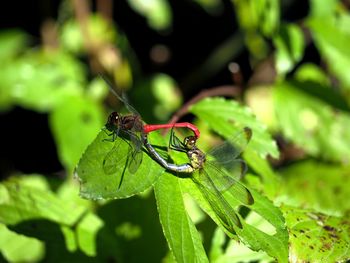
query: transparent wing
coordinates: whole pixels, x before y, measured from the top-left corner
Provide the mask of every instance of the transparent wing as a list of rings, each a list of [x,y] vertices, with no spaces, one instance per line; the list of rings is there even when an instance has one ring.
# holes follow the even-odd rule
[[[211,156],[207,156],[207,163],[209,163],[214,166],[218,169],[223,171],[223,172],[226,176],[232,178],[228,181],[234,182],[243,178],[246,173],[247,169],[247,166],[244,160],[240,159],[233,159],[228,162],[224,163],[216,161],[216,159],[213,159],[209,157]]]
[[[126,161],[127,155],[126,155],[121,158],[120,159],[120,154],[118,151],[118,149],[122,141],[119,137],[115,141],[113,148],[108,152],[103,161],[103,169],[105,173],[109,175],[114,173],[117,172],[118,168],[120,169],[121,166],[124,166]]]
[[[107,154],[103,161],[103,169],[106,174],[112,174],[116,173],[119,169],[123,169],[123,167],[127,166],[130,173],[135,173],[139,167],[142,161],[143,154],[142,153],[142,146],[140,141],[135,134],[128,132],[127,133],[130,137],[130,141],[127,140],[121,137],[117,137],[115,140],[115,143],[113,147]],[[120,153],[120,147],[122,142],[124,143],[128,143],[129,146],[127,152],[126,150],[124,155]]]
[[[215,186],[215,184],[204,170],[201,170],[197,175],[193,175],[192,179],[196,184],[198,188],[213,210],[227,230],[233,233],[235,232],[233,226],[234,225],[240,228],[242,228],[241,222],[238,216],[230,204],[226,200],[218,190]]]
[[[140,139],[135,134],[131,133],[129,133],[130,137],[131,145],[131,149],[128,150],[132,153],[128,156],[128,168],[130,173],[135,173],[139,167],[142,162],[143,155],[142,148],[142,143]]]
[[[128,101],[127,97],[125,93],[122,93],[122,97],[119,97],[118,95],[119,100],[121,100],[124,104],[128,111],[136,115],[140,116],[140,115],[135,108],[131,106],[128,102]]]
[[[235,199],[243,205],[250,205],[254,203],[254,200],[249,190],[241,183],[234,178],[228,173],[223,170],[217,167],[212,163],[209,162],[205,163],[203,168],[213,184],[209,183],[205,186],[209,188],[214,185],[217,190],[221,193],[229,192]],[[244,164],[243,160],[241,164]],[[206,181],[203,182],[206,183]]]
[[[137,115],[139,115],[139,114],[128,102],[128,100],[124,92],[121,97],[115,90],[115,85],[113,85],[111,80],[105,75],[102,75],[101,73],[100,77],[107,83],[110,90],[121,102],[123,102],[128,111],[129,111]]]
[[[246,127],[242,131],[237,134],[220,145],[216,146],[207,153],[207,156],[211,156],[212,159],[221,166],[226,167],[230,170],[230,167],[234,167],[232,163],[244,150],[249,142],[252,136],[252,132],[250,128]]]

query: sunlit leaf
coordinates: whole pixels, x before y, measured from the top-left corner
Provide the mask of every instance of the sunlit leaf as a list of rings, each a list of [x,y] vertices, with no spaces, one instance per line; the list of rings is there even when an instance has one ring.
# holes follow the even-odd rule
[[[128,166],[128,153],[130,148],[129,141],[118,136],[114,142],[110,141],[112,136],[108,135],[106,130],[101,130],[93,142],[89,145],[78,163],[76,170],[76,175],[80,182],[80,195],[85,198],[91,199],[125,198],[142,192],[153,185],[163,171],[162,167],[157,164],[154,160],[145,153],[144,154],[141,165],[135,173],[130,173]],[[112,174],[105,174],[104,161],[106,157],[117,143],[119,146],[117,151],[115,151],[116,167]],[[160,136],[156,137],[154,133],[149,136],[149,140],[153,143],[158,143],[162,141]]]
[[[254,199],[254,204],[247,207],[256,213],[261,220],[270,226],[273,230],[271,233],[265,232],[261,229],[247,223],[242,219],[243,228],[241,229],[237,227],[235,229],[239,239],[255,251],[263,250],[272,257],[276,258],[280,262],[286,262],[288,255],[288,235],[282,214],[279,209],[272,204],[273,203],[254,190],[250,189]],[[188,178],[180,181],[184,191],[189,193],[210,216],[231,238],[237,238],[232,233],[228,233],[225,227],[219,219],[218,216],[209,205],[195,184]],[[224,193],[224,197],[230,205],[234,207],[238,205],[237,199],[231,194]]]
[[[303,63],[297,70],[294,75],[295,78],[299,81],[311,81],[325,85],[330,85],[330,81],[325,72],[319,67],[315,64],[307,63]]]
[[[155,192],[160,219],[166,239],[167,239],[169,246],[177,262],[208,262],[199,234],[190,218],[186,212],[183,199],[183,190],[179,178],[169,173],[164,173],[155,185]]]
[[[279,27],[280,19],[280,1],[276,0],[260,0],[256,1],[251,1],[251,2],[259,16],[258,25],[261,30],[265,36],[270,36],[274,35],[277,31]]]
[[[265,36],[269,37],[273,35],[277,32],[279,27],[280,13],[280,6],[279,1],[275,0],[263,0],[247,1],[231,0],[234,4],[235,11],[241,28],[245,33],[245,37],[246,45],[249,50],[252,57],[259,59],[263,59],[268,55],[269,47],[264,37]]]
[[[320,17],[324,18],[328,16],[329,17],[335,13],[337,5],[340,2],[337,0],[311,0],[310,3],[310,15],[313,17]]]
[[[75,207],[74,210],[72,205],[57,198],[49,189],[44,189],[37,187],[35,185],[29,185],[32,178],[13,177],[8,180],[0,184],[0,221],[10,225],[18,224],[20,222],[33,219],[45,219],[59,224],[63,224],[68,226],[74,224],[79,218],[85,209],[81,207]]]
[[[157,103],[154,110],[155,112],[155,116],[160,120],[164,121],[169,119],[171,113],[181,106],[181,98],[176,94],[178,93],[176,81],[168,75],[162,74],[157,74],[152,78],[151,82],[151,86],[152,92],[157,99]]]
[[[280,9],[279,2],[275,0],[266,0],[246,1],[242,1],[232,0],[237,10],[239,21],[242,27],[249,33],[256,31],[262,31],[266,36],[270,36],[275,33],[278,28],[279,24]]]
[[[310,28],[316,44],[321,53],[323,57],[327,62],[329,68],[334,75],[341,81],[345,88],[350,88],[350,78],[347,70],[350,66],[350,54],[349,49],[347,43],[350,37],[350,33],[348,29],[341,24],[346,23],[348,19],[336,19],[332,17],[326,19],[322,18],[318,18],[310,19],[307,24]],[[349,14],[342,14],[341,16],[349,17]]]
[[[228,244],[226,244],[224,234],[220,229],[217,229],[214,234],[212,242],[211,253],[212,256],[214,251],[213,248],[217,249],[217,254],[215,258],[211,256],[211,262],[219,263],[242,262],[247,262],[256,261],[264,263],[270,262],[274,259],[270,257],[262,251],[257,252],[250,249],[243,244],[234,240],[230,240]]]
[[[248,89],[245,93],[245,98],[247,106],[252,109],[253,113],[256,115],[257,119],[264,123],[270,130],[275,130],[277,125],[276,117],[275,117],[273,105],[272,87],[269,85],[259,85],[257,86],[253,86]]]
[[[64,52],[57,52],[47,53],[41,50],[39,51],[33,51],[17,59],[10,64],[5,65],[0,72],[0,94],[2,94],[14,104],[27,108],[39,111],[46,111],[50,110],[66,99],[69,96],[81,94],[84,75],[84,71],[82,66],[79,61]]]
[[[299,261],[306,261],[313,262],[318,261],[321,259],[330,262],[343,262],[350,259],[350,254],[349,244],[350,240],[350,220],[346,217],[340,217],[330,216],[307,209],[302,209],[289,206],[282,207],[286,220],[290,235],[290,257],[298,260]]]
[[[82,96],[72,96],[68,97],[56,107],[50,116],[50,123],[58,148],[58,153],[62,163],[63,163],[68,171],[72,172],[76,164],[89,143],[93,140],[96,134],[102,126],[104,121],[103,112],[101,107],[90,99]]]
[[[345,167],[312,161],[306,161],[295,164],[281,170],[279,171],[282,175],[282,183],[280,187],[280,192],[284,197],[283,202],[290,205],[313,209],[314,210],[320,212],[336,214],[345,214],[350,208],[350,204],[348,201],[348,197],[350,194],[350,176],[350,167]]]
[[[252,151],[245,151],[243,154],[244,159],[251,168],[260,176],[261,176],[263,184],[259,183],[257,190],[258,189],[262,191],[269,197],[274,198],[276,193],[277,191],[278,193],[279,183],[278,185],[279,179],[268,161],[257,154],[256,152]],[[253,179],[257,179],[256,177]]]
[[[103,225],[103,221],[96,215],[92,213],[88,213],[82,220],[78,225],[76,230],[78,242],[80,249],[86,254],[90,256],[96,256],[97,252],[97,246],[96,241],[98,232],[101,228]]]
[[[191,107],[190,111],[206,122],[211,129],[225,138],[229,139],[245,127],[251,128],[253,132],[253,135],[248,147],[264,157],[269,154],[274,157],[277,158],[279,154],[276,143],[268,132],[266,128],[262,123],[258,121],[249,108],[245,107],[234,101],[226,100],[222,98],[209,98],[199,102]]]
[[[276,114],[282,130],[285,136],[313,156],[320,156],[327,159],[337,161],[345,161],[349,160],[350,152],[350,133],[347,131],[350,124],[350,115],[340,110],[337,111],[325,102],[314,96],[302,91],[302,89],[307,90],[308,86],[307,83],[297,82],[286,82],[276,85],[274,91],[274,95]]]
[[[274,39],[274,43],[276,47],[276,53],[275,57],[276,61],[276,68],[280,77],[292,70],[295,65],[301,60],[303,54],[304,48],[304,37],[301,29],[293,24],[289,24],[281,26],[279,33]]]
[[[131,7],[146,18],[148,23],[153,29],[160,30],[165,30],[171,28],[172,19],[172,15],[170,7],[168,2],[164,0],[150,0],[146,1],[134,0],[128,0]]]
[[[6,228],[6,226],[0,223],[0,251],[3,257],[9,262],[38,262],[43,258],[44,254],[44,243],[34,238],[27,237],[13,232]],[[21,253],[17,252],[21,251]]]
[[[246,201],[243,195],[237,196],[238,192],[242,193],[245,191],[235,191],[234,189],[242,189],[237,185],[233,185],[231,191],[229,187],[226,191],[221,192],[223,199],[238,213],[237,207],[243,204],[264,223],[260,225],[268,226],[267,230],[263,227],[247,222],[243,219],[239,219],[243,225],[241,229],[235,222],[234,218],[232,218],[233,223],[229,225],[229,217],[233,216],[225,207],[222,200],[213,194],[205,194],[198,184],[202,184],[202,187],[211,187],[201,181],[200,176],[204,176],[204,173],[198,175],[190,174],[187,177],[183,176],[178,179],[181,186],[182,192],[190,194],[205,212],[215,221],[217,225],[221,227],[230,238],[239,239],[255,251],[263,250],[272,257],[276,258],[280,262],[286,262],[288,257],[288,234],[285,226],[284,219],[280,210],[274,206],[272,202],[253,189],[248,188],[254,199],[254,203]],[[218,170],[213,169],[211,164],[207,163],[210,157],[204,165],[204,169],[210,177],[214,177],[213,173]],[[217,188],[221,185],[218,182],[214,181]],[[171,155],[177,159],[181,156]],[[216,177],[217,181],[221,178]],[[217,201],[217,205],[213,204]],[[208,200],[209,196],[212,199]],[[193,175],[195,179],[191,178]]]
[[[95,14],[88,17],[86,27],[87,25],[88,41],[84,35],[84,34],[80,24],[75,20],[69,20],[63,25],[60,36],[61,42],[64,48],[72,52],[77,53],[81,53],[86,47],[85,43],[87,40],[89,44],[93,46],[98,47],[105,43],[115,43],[117,35],[116,28],[111,26],[105,19],[99,15]]]

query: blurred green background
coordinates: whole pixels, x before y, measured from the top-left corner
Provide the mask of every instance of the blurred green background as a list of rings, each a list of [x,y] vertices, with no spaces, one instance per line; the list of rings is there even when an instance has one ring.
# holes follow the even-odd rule
[[[349,2],[333,0],[286,1],[270,0],[221,0],[169,1],[163,0],[141,1],[137,0],[119,1],[104,0],[88,1],[10,1],[0,9],[0,118],[1,122],[0,195],[0,261],[23,262],[246,262],[294,261],[325,262],[345,261],[350,259],[349,183],[350,177],[350,78],[348,72],[350,65],[350,30]],[[271,248],[251,239],[229,240],[187,195],[174,190],[182,198],[176,200],[187,212],[176,211],[173,217],[186,218],[186,227],[179,228],[165,221],[160,207],[166,198],[163,191],[174,178],[163,176],[153,194],[152,188],[126,199],[91,201],[79,197],[79,182],[73,176],[74,169],[88,145],[96,138],[111,111],[123,109],[123,105],[109,90],[99,74],[110,76],[117,89],[126,93],[131,103],[147,123],[165,123],[171,120],[193,122],[202,130],[201,147],[207,149],[216,143],[219,135],[225,138],[247,125],[253,129],[253,139],[244,155],[249,167],[244,183],[260,193],[267,212],[259,214],[275,227],[277,235],[270,234]],[[254,227],[268,228],[251,213],[241,210],[241,215]],[[181,107],[195,97],[189,107]],[[184,110],[180,115],[174,114],[180,109]]]

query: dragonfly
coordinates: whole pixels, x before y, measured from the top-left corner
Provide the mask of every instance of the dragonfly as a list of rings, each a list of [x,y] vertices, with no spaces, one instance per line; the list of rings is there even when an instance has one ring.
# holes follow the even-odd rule
[[[231,139],[212,149],[206,154],[196,146],[197,136],[188,136],[182,141],[175,135],[172,129],[169,145],[171,149],[186,153],[189,160],[189,163],[179,165],[167,162],[153,147],[148,141],[146,133],[143,138],[145,147],[147,148],[151,156],[166,169],[174,172],[191,174],[191,178],[205,199],[218,217],[220,221],[227,230],[234,233],[234,226],[242,229],[242,224],[240,219],[234,209],[228,202],[223,195],[226,192],[233,195],[242,205],[252,205],[254,202],[254,198],[248,189],[242,184],[238,180],[246,173],[247,167],[244,161],[238,157],[242,152],[252,137],[252,132],[250,128],[246,127],[238,134]]]
[[[110,87],[111,92],[123,103],[130,114],[122,115],[117,112],[112,112],[109,116],[105,125],[105,129],[110,138],[104,140],[106,141],[115,142],[113,148],[108,152],[103,161],[103,169],[106,175],[115,173],[120,165],[120,163],[125,161],[129,172],[132,174],[136,172],[142,162],[142,149],[143,145],[142,140],[142,134],[147,134],[154,131],[162,129],[183,128],[187,128],[193,131],[194,137],[199,138],[200,132],[196,126],[187,122],[163,124],[144,124],[140,115],[135,108],[130,105],[124,95],[120,96]],[[116,141],[118,137],[121,138],[129,144],[129,148],[125,158],[120,159],[120,154],[118,150],[123,140]],[[119,186],[120,187],[123,180],[124,173],[123,171]]]

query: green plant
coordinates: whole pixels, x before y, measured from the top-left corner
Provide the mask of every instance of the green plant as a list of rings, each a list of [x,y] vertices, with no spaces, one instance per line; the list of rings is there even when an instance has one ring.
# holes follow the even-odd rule
[[[109,136],[101,130],[107,118],[109,110],[105,102],[109,89],[96,72],[103,71],[112,75],[120,88],[131,91],[135,106],[146,120],[153,122],[166,121],[180,105],[181,100],[171,77],[160,73],[150,77],[143,74],[126,38],[120,30],[98,14],[90,14],[86,17],[72,16],[64,8],[60,11],[68,16],[58,26],[59,47],[46,43],[33,49],[29,45],[31,37],[19,30],[3,31],[0,35],[0,59],[2,63],[0,74],[0,109],[5,112],[16,106],[48,114],[49,123],[66,176],[64,180],[53,179],[41,174],[14,174],[0,183],[0,251],[3,259],[13,262],[68,262],[104,262],[108,261],[131,262],[148,261],[184,262],[289,261],[321,261],[332,262],[349,260],[350,222],[348,218],[350,136],[349,79],[347,70],[350,59],[347,43],[349,39],[349,15],[343,2],[332,0],[311,0],[309,15],[298,23],[284,22],[279,0],[260,0],[256,1],[233,1],[242,35],[234,37],[218,47],[206,61],[193,71],[192,82],[199,82],[200,77],[217,73],[244,46],[249,52],[253,74],[242,103],[221,97],[205,98],[191,104],[187,110],[195,116],[194,121],[201,131],[200,148],[206,149],[217,141],[217,136],[227,139],[247,125],[253,130],[253,137],[243,156],[250,168],[243,182],[251,190],[255,203],[247,209],[241,209],[243,228],[234,235],[225,231],[218,217],[189,178],[179,178],[166,171],[144,152],[142,163],[135,175],[125,171],[122,185],[118,190],[120,169],[112,176],[104,173],[102,166],[103,160],[114,144],[103,142]],[[138,8],[137,1],[130,0],[130,6],[145,16],[154,30],[164,30],[172,26],[168,1],[153,1],[153,10],[163,10],[161,20],[157,18],[151,7]],[[327,67],[303,60],[306,48],[313,43]],[[257,64],[272,60],[276,74],[269,75],[269,81],[254,81],[264,67]],[[166,155],[167,139],[156,133],[149,136],[152,143],[162,147],[159,151]],[[220,9],[220,1],[196,1],[197,5],[210,12]],[[128,145],[122,140],[120,150],[115,157],[123,161]],[[273,138],[279,138],[279,148]],[[81,57],[90,63],[82,63]]]

